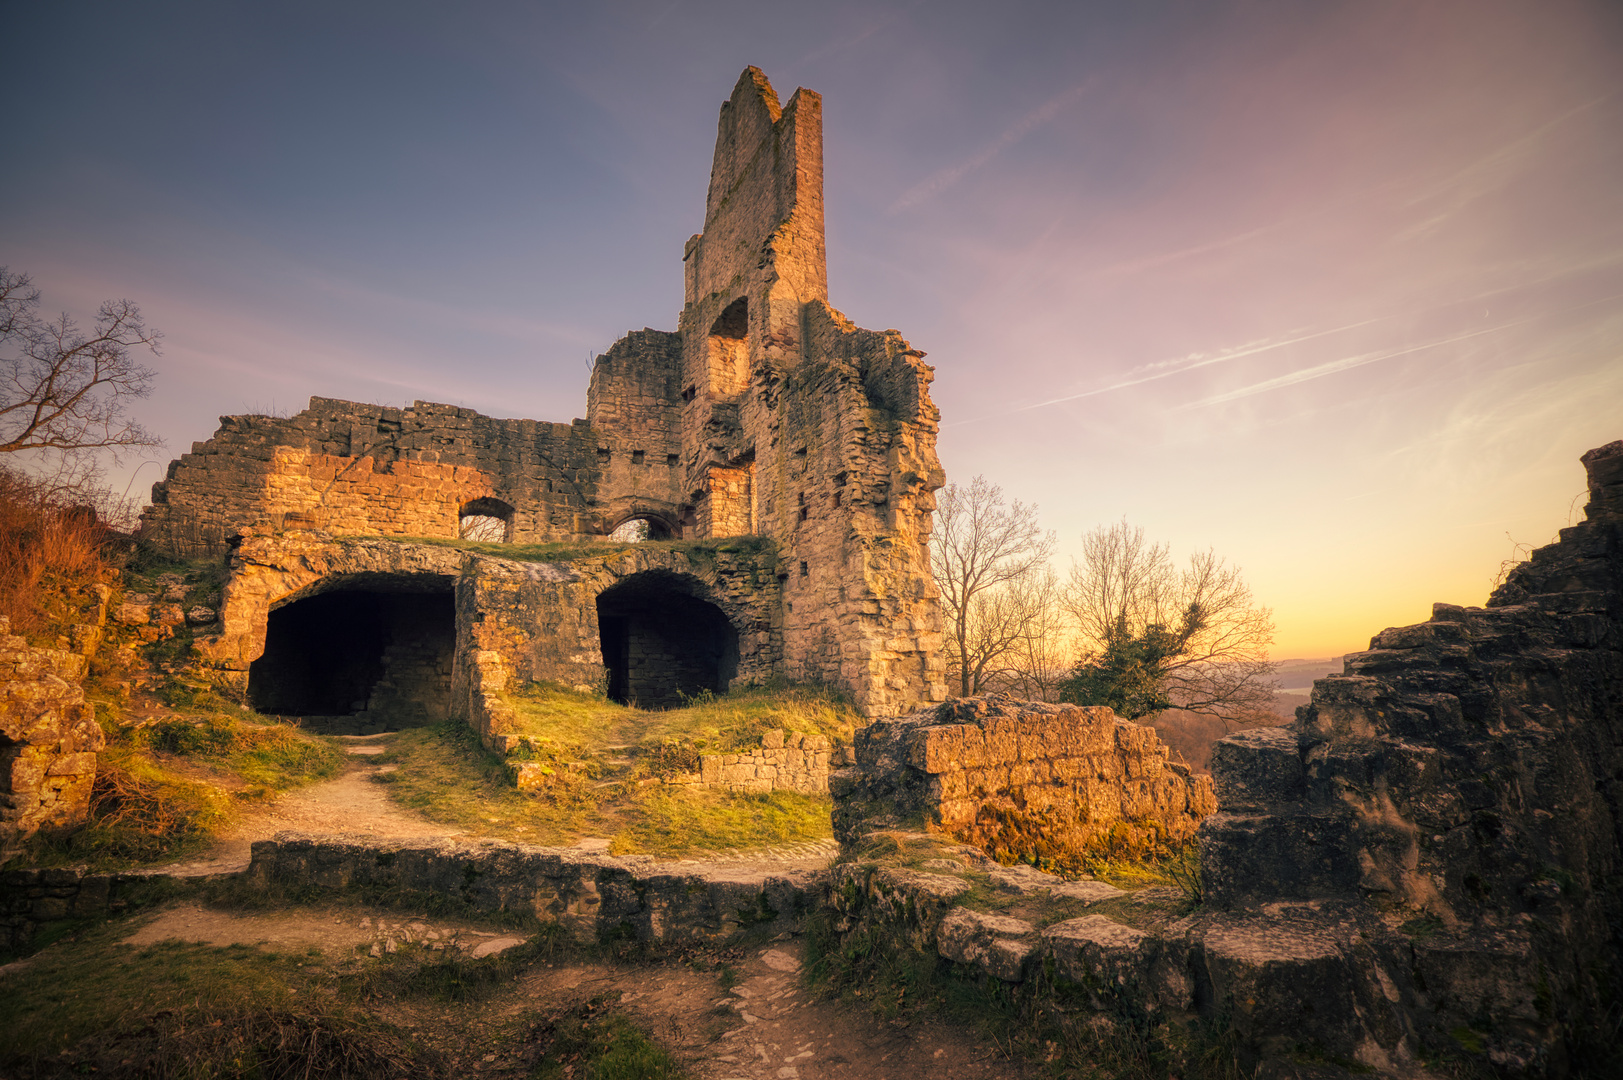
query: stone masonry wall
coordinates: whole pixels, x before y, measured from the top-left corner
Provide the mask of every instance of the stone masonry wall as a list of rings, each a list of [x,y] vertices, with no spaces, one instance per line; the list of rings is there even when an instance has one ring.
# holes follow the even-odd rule
[[[920,826],[979,846],[1014,829],[1041,834],[1048,843],[1083,849],[1119,825],[1149,830],[1173,839],[1187,839],[1216,807],[1210,782],[1175,760],[1152,728],[1121,720],[1109,709],[1019,701],[1003,694],[955,701],[899,719],[878,721],[857,733],[855,766],[832,775],[835,832],[842,844],[853,844],[868,831],[903,825]]]
[[[728,754],[702,755],[697,780],[704,784],[728,787],[733,790],[758,793],[781,790],[815,793],[827,793],[831,758],[836,751],[827,736],[778,730],[765,733],[760,750]]]
[[[263,652],[271,608],[327,591],[346,588],[405,593],[454,590],[454,638],[446,713],[470,721],[490,748],[500,750],[511,715],[501,696],[513,682],[550,681],[587,690],[598,686],[604,676],[596,598],[606,590],[630,580],[712,605],[737,634],[739,652],[734,682],[763,683],[783,674],[781,621],[776,602],[777,557],[771,545],[753,538],[702,546],[627,545],[604,553],[561,562],[530,562],[502,559],[439,546],[305,531],[245,538],[233,552],[218,619],[195,636],[193,650],[221,683],[244,688],[250,666]],[[417,650],[398,651],[398,660],[415,660],[419,680],[437,688],[442,653],[426,638]],[[404,703],[386,700],[393,686],[379,686],[380,702],[399,712]],[[437,715],[439,691],[425,704]]]
[[[773,873],[736,869],[700,871],[663,865],[646,856],[615,857],[520,845],[432,840],[383,842],[282,833],[272,840],[255,841],[246,877],[262,887],[320,891],[336,899],[346,892],[380,892],[453,898],[480,912],[517,914],[559,924],[572,939],[586,945],[628,932],[638,940],[653,942],[723,941],[743,930],[792,931],[814,901],[822,875],[803,871]],[[0,949],[22,950],[41,925],[68,919],[101,919],[175,892],[176,880],[148,873],[100,875],[64,868],[0,871]]]
[[[100,585],[94,620],[74,629],[76,651],[30,647],[24,638],[9,633],[9,619],[0,616],[0,863],[16,843],[43,828],[78,824],[86,819],[97,767],[97,753],[106,743],[81,686],[105,623],[110,590]]]
[[[938,414],[927,393],[933,372],[899,333],[861,330],[828,305],[823,230],[821,98],[803,88],[782,108],[767,78],[754,68],[746,69],[721,113],[704,232],[689,241],[686,253],[686,302],[681,320],[684,372],[683,439],[687,486],[694,494],[699,522],[719,534],[745,528],[775,539],[782,555],[785,658],[790,679],[825,681],[848,688],[868,715],[892,716],[946,698],[939,604],[929,569],[928,540],[936,490],[945,480],[934,450]],[[748,379],[720,375],[716,356],[730,354],[741,333]]]
[[[184,558],[225,552],[230,539],[252,529],[315,528],[362,535],[456,537],[461,507],[477,499],[496,498],[513,507],[511,539],[522,542],[571,539],[599,532],[591,507],[597,481],[597,449],[585,425],[495,419],[452,406],[418,402],[409,410],[319,398],[294,417],[224,416],[217,434],[171,464],[167,478],[153,486],[152,504],[142,516],[141,536],[161,549]]]

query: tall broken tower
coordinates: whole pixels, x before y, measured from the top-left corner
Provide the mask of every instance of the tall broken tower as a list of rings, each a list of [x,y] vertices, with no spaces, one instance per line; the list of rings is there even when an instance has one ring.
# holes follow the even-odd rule
[[[929,569],[930,516],[944,476],[934,451],[938,414],[927,393],[933,371],[898,333],[860,330],[828,304],[823,222],[821,97],[801,88],[783,107],[763,73],[751,67],[722,106],[703,229],[684,250],[685,302],[677,332],[633,331],[595,360],[585,418],[569,424],[489,418],[465,409],[422,402],[404,410],[317,398],[295,418],[225,417],[216,436],[173,463],[143,520],[143,536],[177,556],[219,554],[251,538],[318,532],[334,537],[457,537],[468,518],[496,519],[507,543],[604,539],[627,521],[645,521],[652,539],[714,540],[754,535],[773,541],[773,574],[751,579],[666,583],[728,615],[739,641],[730,671],[825,682],[848,690],[870,715],[890,715],[945,698],[939,608]],[[245,625],[232,627],[229,601],[212,653],[223,663],[249,664],[263,652],[266,614],[324,589],[322,581],[287,582],[287,595],[266,597]],[[614,667],[605,630],[588,615],[579,629],[580,645],[602,640],[602,665]],[[654,582],[616,593],[615,619],[636,617],[625,596],[654,596]],[[532,677],[560,677],[553,662],[527,672],[521,655],[514,670]],[[477,647],[473,629],[459,626],[458,640]],[[596,661],[577,650],[581,679]]]

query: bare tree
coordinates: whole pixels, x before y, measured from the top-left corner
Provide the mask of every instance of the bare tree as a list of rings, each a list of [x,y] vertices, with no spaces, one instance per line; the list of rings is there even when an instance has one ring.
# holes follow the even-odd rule
[[[1238,567],[1230,566],[1210,551],[1194,554],[1185,568],[1175,567],[1166,545],[1148,543],[1141,529],[1123,523],[1094,530],[1084,537],[1082,560],[1073,564],[1062,602],[1078,626],[1083,653],[1068,685],[1067,697],[1092,696],[1134,718],[1174,707],[1234,722],[1254,720],[1272,706],[1274,664],[1266,659],[1274,628],[1270,609],[1256,605]]]
[[[156,355],[161,336],[145,326],[138,308],[127,300],[109,301],[101,305],[92,331],[83,331],[67,313],[49,321],[38,314],[40,295],[28,275],[0,268],[0,453],[35,451],[66,458],[108,452],[116,459],[119,451],[154,448],[162,444],[154,435],[126,416],[128,400],[148,396],[155,373],[137,362],[137,350],[144,348]]]
[[[1041,701],[1057,701],[1058,687],[1067,675],[1073,651],[1062,605],[1060,580],[1052,567],[1044,564],[1012,580],[999,590],[1006,607],[1015,617],[1010,620],[1016,627],[1013,644],[1001,659],[1001,670],[996,677],[996,684],[1023,698]]]
[[[948,622],[948,661],[961,696],[981,692],[989,677],[999,671],[999,662],[1018,644],[1028,612],[1016,603],[1006,587],[1045,564],[1053,549],[1055,535],[1041,531],[1037,518],[1037,507],[1016,501],[1006,505],[1000,488],[977,475],[966,489],[950,484],[937,496],[936,531],[932,569]]]

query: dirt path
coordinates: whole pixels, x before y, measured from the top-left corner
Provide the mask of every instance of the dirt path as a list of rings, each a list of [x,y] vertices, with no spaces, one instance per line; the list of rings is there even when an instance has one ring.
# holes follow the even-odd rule
[[[282,794],[273,802],[248,812],[212,848],[192,860],[162,868],[162,873],[183,877],[239,872],[249,866],[252,843],[288,831],[319,835],[345,835],[377,839],[469,838],[478,834],[438,822],[398,805],[389,797],[387,786],[373,782],[374,776],[397,768],[375,760],[389,748],[394,732],[364,736],[339,736],[350,758],[343,772],[336,778]],[[832,862],[839,849],[831,839],[765,850],[704,852],[692,857],[669,859],[669,864],[683,871],[820,869]],[[606,853],[610,840],[583,836],[573,846],[581,851]]]
[[[719,974],[676,962],[633,965],[604,962],[566,962],[534,965],[496,996],[474,1005],[447,1005],[418,999],[380,1007],[380,1017],[414,1032],[446,1055],[454,1073],[494,1076],[525,1075],[535,1055],[523,1038],[512,1035],[536,1019],[597,1000],[622,1007],[698,1080],[881,1080],[928,1075],[934,1080],[1024,1080],[1036,1071],[961,1028],[931,1022],[885,1021],[864,1008],[815,998],[802,982],[800,941],[785,936],[729,963],[729,989]],[[519,938],[444,919],[403,919],[395,913],[345,907],[250,914],[183,904],[162,911],[125,940],[134,946],[174,939],[220,945],[249,945],[303,953],[318,948],[331,963],[367,963],[413,945],[483,957],[522,943]]]
[[[164,868],[164,873],[182,877],[235,872],[248,868],[253,841],[272,838],[277,832],[292,831],[323,835],[349,834],[380,839],[400,839],[465,836],[465,831],[436,822],[398,806],[389,797],[385,786],[373,782],[373,775],[395,767],[377,763],[375,758],[386,751],[393,734],[339,737],[351,757],[342,773],[336,778],[282,794],[272,802],[244,814],[214,847],[191,861]]]

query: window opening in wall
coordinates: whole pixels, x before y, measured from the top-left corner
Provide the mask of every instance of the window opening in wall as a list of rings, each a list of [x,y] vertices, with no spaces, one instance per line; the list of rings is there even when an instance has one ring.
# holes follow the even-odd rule
[[[645,451],[641,450],[634,450],[631,455],[632,463],[636,465],[640,465],[644,463],[645,457]]]
[[[804,493],[799,493],[798,498],[799,502],[798,517],[800,521],[807,521],[809,518],[809,507]]]
[[[450,716],[452,662],[455,642],[455,612],[450,579],[384,578],[354,587],[334,589],[290,602],[269,612],[263,654],[249,666],[248,697],[254,708],[263,713],[309,717],[356,717],[351,726],[386,729],[445,720]]]
[[[679,455],[674,453],[666,454],[666,465],[669,467],[676,467],[679,463]]]
[[[804,561],[800,561],[799,566],[799,572],[802,577],[808,576],[809,572],[808,562]]]
[[[504,501],[493,498],[478,498],[470,501],[462,506],[459,512],[458,536],[462,539],[490,543],[505,543],[512,539],[514,508]]]
[[[614,542],[633,543],[651,540],[666,540],[672,538],[671,530],[659,519],[644,517],[633,517],[623,522],[608,534],[607,539]]]
[[[688,385],[681,393],[682,401],[689,402],[693,401],[697,393],[697,389],[695,385]]]
[[[841,506],[841,494],[837,489],[833,494],[833,498],[832,503],[833,507],[837,509]]]
[[[727,306],[712,325],[707,344],[707,357],[712,391],[719,395],[731,395],[743,392],[748,387],[748,302],[746,297],[740,297]]]
[[[736,676],[739,662],[738,635],[722,609],[694,594],[702,587],[693,579],[666,571],[648,571],[628,576],[599,595],[596,602],[603,662],[608,674],[608,697],[618,702],[646,708],[671,708],[700,691],[724,692]]]

